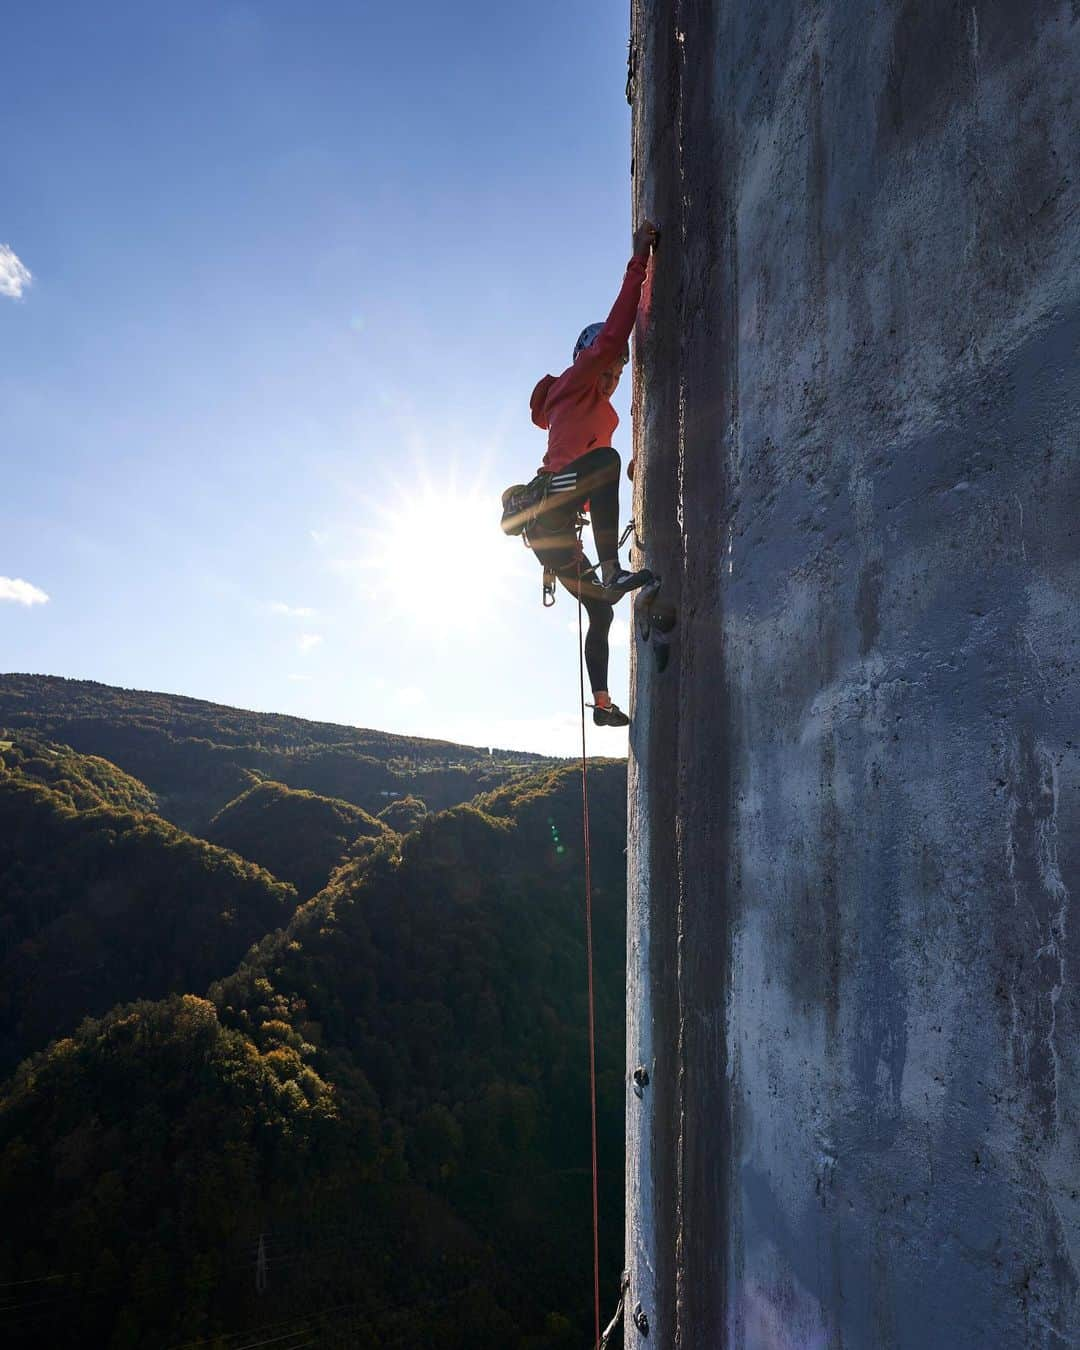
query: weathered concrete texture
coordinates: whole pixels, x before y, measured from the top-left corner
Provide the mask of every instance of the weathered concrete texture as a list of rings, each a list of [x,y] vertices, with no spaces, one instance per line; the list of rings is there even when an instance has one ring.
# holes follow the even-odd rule
[[[645,555],[681,608],[670,668],[660,675],[642,650],[634,669],[628,1059],[652,1075],[642,1101],[628,1090],[628,1270],[651,1332],[627,1331],[629,1346],[947,1350],[1080,1345],[1080,916],[1070,913],[1080,874],[1080,4],[1022,0],[894,0],[874,6],[849,0],[635,0],[635,206],[664,227],[638,334],[635,504]]]

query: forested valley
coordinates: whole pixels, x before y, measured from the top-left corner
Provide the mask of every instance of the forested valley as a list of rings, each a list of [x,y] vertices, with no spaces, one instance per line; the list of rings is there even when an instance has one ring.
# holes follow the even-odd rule
[[[43,677],[0,675],[0,1076],[0,1311],[6,1344],[55,1347],[183,1347],[420,1346],[570,1350],[592,1341],[591,1185],[580,765],[236,710],[194,700]],[[615,1305],[622,1254],[624,1061],[625,764],[603,760],[590,765],[604,1289]]]

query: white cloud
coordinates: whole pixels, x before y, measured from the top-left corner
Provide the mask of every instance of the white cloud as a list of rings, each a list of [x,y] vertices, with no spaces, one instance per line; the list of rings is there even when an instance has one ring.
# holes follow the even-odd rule
[[[290,682],[310,682],[312,678],[311,674],[299,673],[290,673],[287,677]]]
[[[407,686],[397,691],[395,697],[398,705],[404,707],[415,707],[425,702],[427,697],[422,689],[412,686]]]
[[[16,299],[21,298],[25,289],[32,283],[32,276],[29,270],[7,244],[0,244],[0,295]]]
[[[306,618],[315,617],[317,612],[314,608],[301,606],[296,607],[280,602],[276,602],[271,605],[271,613],[287,617]]]
[[[323,639],[322,635],[306,633],[301,635],[298,641],[298,649],[303,653],[309,652],[322,643]]]
[[[0,602],[9,601],[29,607],[38,604],[43,604],[49,601],[49,595],[39,588],[22,579],[0,576]]]

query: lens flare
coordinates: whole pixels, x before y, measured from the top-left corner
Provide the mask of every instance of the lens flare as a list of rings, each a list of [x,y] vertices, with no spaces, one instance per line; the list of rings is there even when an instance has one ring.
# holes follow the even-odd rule
[[[519,542],[508,540],[499,527],[500,495],[496,490],[475,485],[462,488],[451,478],[441,483],[425,476],[411,488],[401,485],[393,489],[393,503],[376,503],[371,509],[372,523],[359,529],[365,545],[362,557],[356,559],[357,570],[371,596],[396,622],[420,631],[443,636],[452,632],[475,634],[489,627],[500,606],[510,604],[529,560]]]

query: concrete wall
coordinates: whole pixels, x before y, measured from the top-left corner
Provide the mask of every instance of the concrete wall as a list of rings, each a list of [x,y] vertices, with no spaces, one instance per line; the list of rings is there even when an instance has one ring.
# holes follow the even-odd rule
[[[818,0],[634,0],[634,201],[664,227],[637,334],[635,503],[644,553],[681,609],[670,667],[661,675],[640,646],[633,675],[628,1058],[651,1072],[642,1100],[628,1092],[628,1303],[649,1318],[649,1337],[629,1326],[628,1346],[953,1350],[1080,1345],[1080,916],[1071,913],[1080,873],[1080,4],[1031,0]]]

